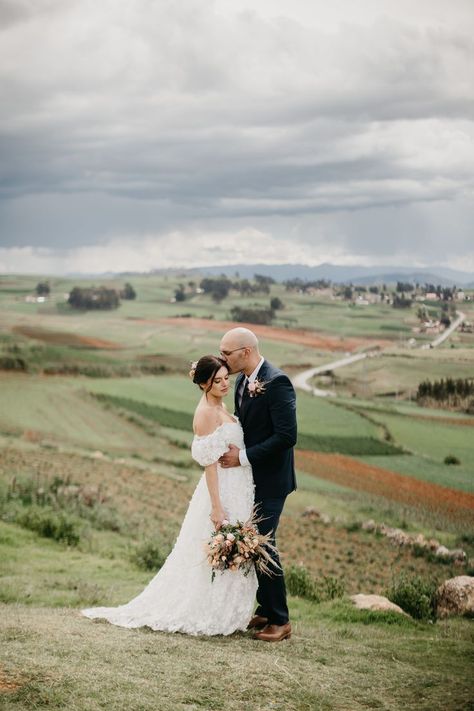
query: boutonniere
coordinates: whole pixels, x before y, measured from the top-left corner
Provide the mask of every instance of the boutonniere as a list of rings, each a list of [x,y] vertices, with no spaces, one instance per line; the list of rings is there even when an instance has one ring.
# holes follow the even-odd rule
[[[255,397],[261,395],[265,390],[266,382],[256,379],[252,382],[249,382],[247,387],[248,391],[250,397]]]

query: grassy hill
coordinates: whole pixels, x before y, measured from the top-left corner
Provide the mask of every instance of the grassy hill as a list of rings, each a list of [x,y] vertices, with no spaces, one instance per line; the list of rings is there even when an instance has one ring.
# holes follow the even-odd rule
[[[464,333],[462,342],[436,352],[407,349],[413,315],[377,305],[361,313],[343,303],[285,292],[280,284],[271,288],[286,304],[273,329],[261,333],[262,353],[291,374],[341,357],[341,342],[355,351],[389,341],[383,357],[336,372],[337,399],[327,400],[298,393],[298,490],[289,497],[279,529],[279,545],[291,592],[289,601],[294,631],[289,643],[265,646],[244,634],[210,639],[120,629],[80,617],[81,606],[124,603],[144,587],[172,546],[200,471],[190,456],[192,414],[199,394],[188,378],[189,361],[206,352],[215,352],[232,304],[267,304],[269,295],[244,299],[234,294],[218,305],[202,294],[181,305],[169,301],[183,277],[176,275],[133,278],[138,298],[113,312],[71,312],[63,299],[75,282],[51,278],[52,297],[43,304],[25,302],[37,282],[29,276],[0,278],[0,357],[5,366],[0,375],[0,705],[9,710],[39,708],[152,710],[197,709],[302,711],[378,709],[468,709],[473,691],[470,674],[472,623],[464,618],[433,622],[354,610],[347,596],[359,592],[389,594],[402,579],[416,579],[431,587],[454,575],[474,573],[474,451],[470,435],[474,421],[472,415],[419,408],[408,397],[420,378],[472,373],[474,336]],[[361,528],[367,519],[433,538],[449,548],[464,548],[468,558],[463,564],[440,560]],[[301,575],[326,592],[318,603],[301,588]],[[190,323],[188,318],[165,320],[186,313],[211,320]],[[448,452],[461,459],[458,466],[443,463]]]

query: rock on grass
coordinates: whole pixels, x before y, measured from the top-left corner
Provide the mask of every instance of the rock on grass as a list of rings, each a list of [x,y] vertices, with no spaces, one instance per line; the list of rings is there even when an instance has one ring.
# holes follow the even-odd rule
[[[373,610],[378,611],[389,611],[396,612],[406,616],[410,616],[400,607],[383,596],[374,594],[363,594],[352,595],[350,598],[355,605],[357,609]]]
[[[462,575],[464,576],[457,576],[446,581],[438,588],[436,596],[437,602],[437,613],[438,617],[446,617],[453,614],[470,616],[474,617],[474,576]]]

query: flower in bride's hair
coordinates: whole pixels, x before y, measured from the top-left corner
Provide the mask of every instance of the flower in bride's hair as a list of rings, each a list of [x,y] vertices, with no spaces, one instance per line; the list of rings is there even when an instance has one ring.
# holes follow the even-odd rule
[[[197,366],[198,361],[192,361],[191,364],[191,368],[189,372],[189,376],[192,380],[194,377]]]

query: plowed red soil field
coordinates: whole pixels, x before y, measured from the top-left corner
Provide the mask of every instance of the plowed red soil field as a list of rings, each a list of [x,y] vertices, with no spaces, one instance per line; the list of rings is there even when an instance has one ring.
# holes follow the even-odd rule
[[[258,337],[308,346],[319,350],[351,352],[359,348],[370,346],[386,347],[392,345],[390,341],[380,339],[344,338],[339,338],[325,334],[319,334],[313,331],[301,329],[293,329],[289,330],[270,326],[245,323],[237,324],[252,330]],[[195,329],[218,331],[223,335],[226,331],[236,326],[236,322],[222,321],[215,321],[211,319],[197,318],[161,318],[159,322]]]
[[[319,453],[305,450],[296,450],[296,464],[301,470],[350,488],[385,497],[409,505],[437,511],[451,518],[461,519],[474,525],[474,494],[445,487],[361,462],[344,455]]]

